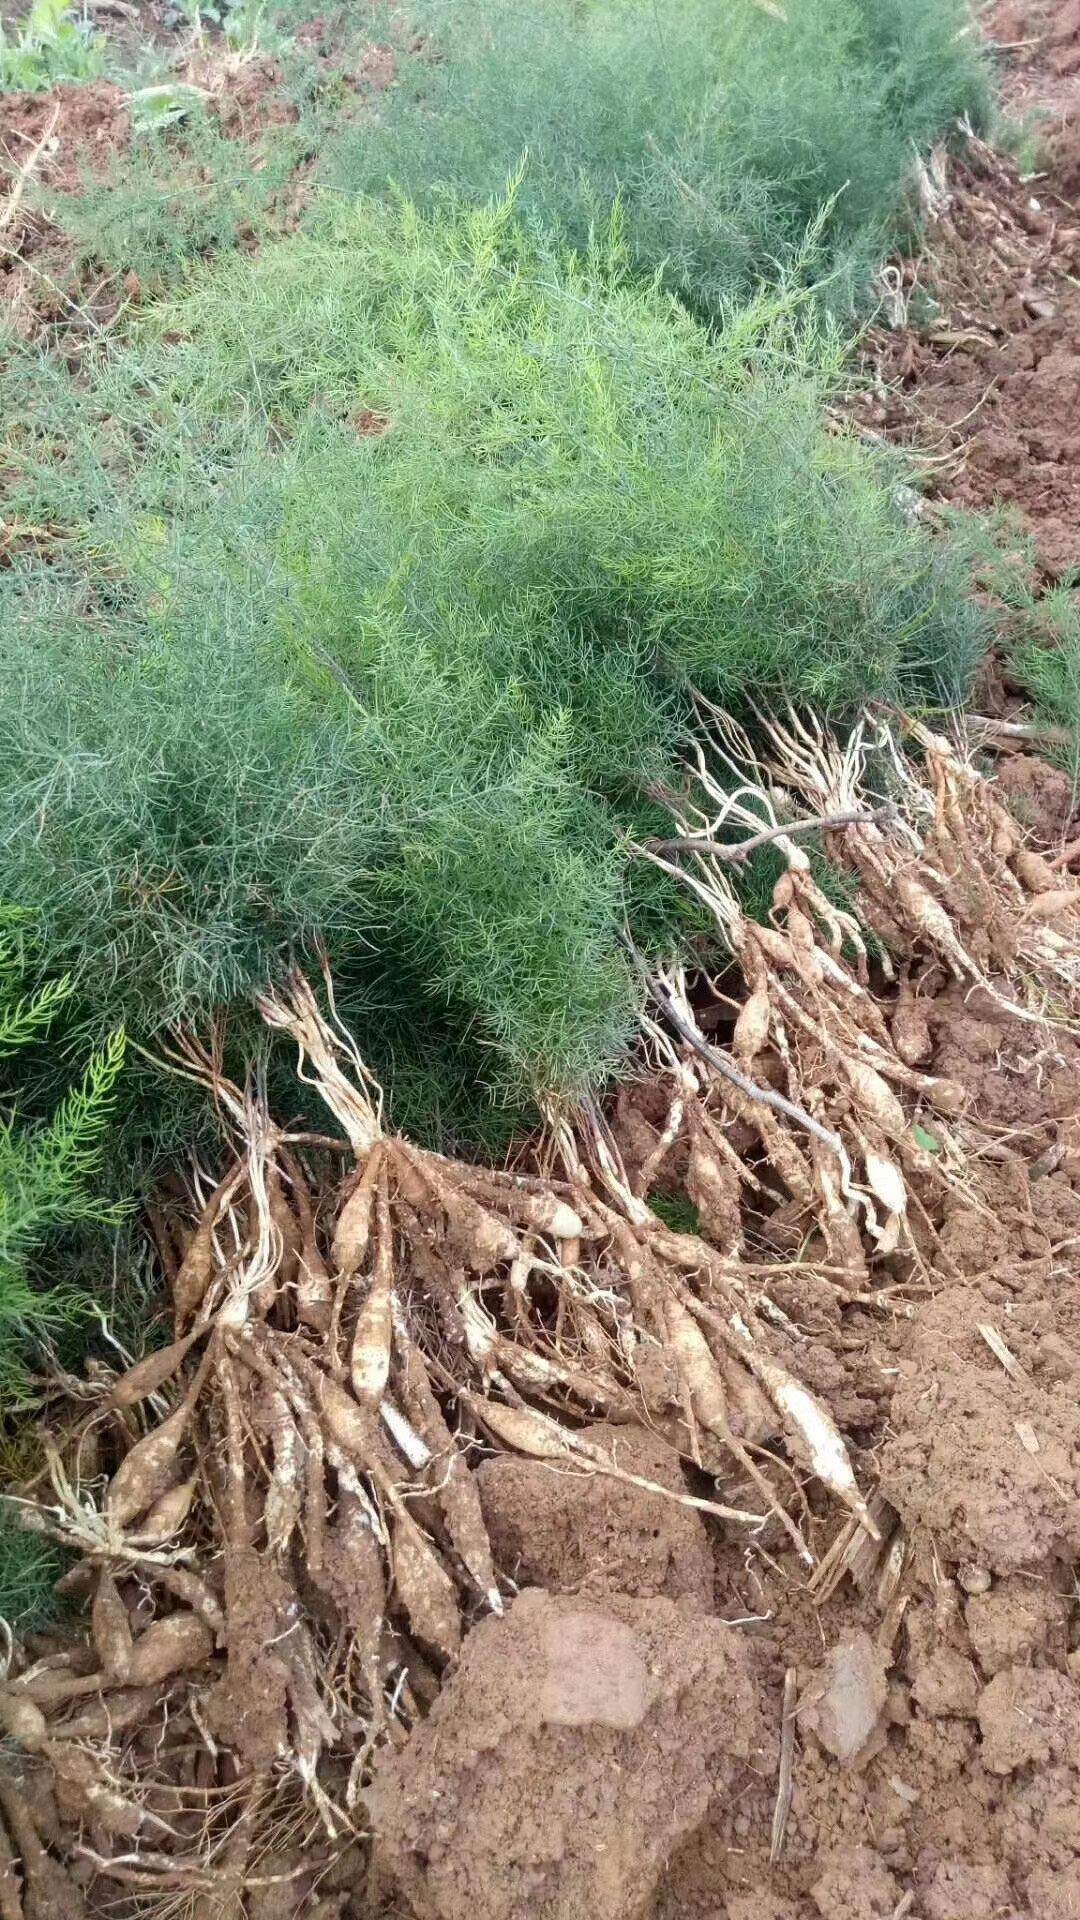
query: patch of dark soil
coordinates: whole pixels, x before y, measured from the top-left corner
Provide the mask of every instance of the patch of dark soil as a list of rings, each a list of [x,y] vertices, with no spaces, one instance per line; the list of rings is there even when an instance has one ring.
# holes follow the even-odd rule
[[[988,26],[992,41],[1008,59],[1003,72],[1005,104],[1022,121],[1033,115],[1039,125],[1047,127],[1050,137],[1070,129],[1076,102],[1071,82],[1080,72],[1080,5],[1077,0],[1002,0],[991,10]]]
[[[4,174],[4,192],[10,194],[24,169],[33,168],[28,177],[37,184],[67,192],[78,191],[85,167],[103,177],[108,170],[113,153],[126,147],[130,132],[125,91],[110,81],[97,80],[80,85],[59,85],[48,93],[0,93],[0,159]],[[14,226],[9,215],[4,236],[6,249],[14,249],[24,226]],[[21,223],[29,219],[21,197],[15,210]]]

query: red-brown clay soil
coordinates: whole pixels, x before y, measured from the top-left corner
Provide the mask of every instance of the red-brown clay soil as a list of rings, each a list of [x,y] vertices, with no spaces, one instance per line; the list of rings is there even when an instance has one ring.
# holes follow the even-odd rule
[[[40,186],[60,192],[77,192],[86,173],[104,177],[116,152],[126,148],[130,130],[124,90],[108,80],[99,80],[84,84],[58,86],[49,93],[10,93],[0,96],[0,298],[18,326],[41,299],[43,255],[56,235],[47,218],[35,209],[35,190]],[[51,276],[45,275],[46,290]]]

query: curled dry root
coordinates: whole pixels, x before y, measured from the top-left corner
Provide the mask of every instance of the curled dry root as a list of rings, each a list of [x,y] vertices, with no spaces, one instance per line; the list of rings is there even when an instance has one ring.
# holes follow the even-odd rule
[[[81,1425],[55,1448],[25,1517],[82,1555],[72,1580],[93,1596],[89,1644],[34,1660],[17,1653],[0,1693],[0,1727],[29,1757],[22,1789],[0,1780],[0,1920],[26,1920],[32,1889],[41,1915],[78,1914],[75,1883],[53,1900],[60,1851],[139,1897],[147,1911],[243,1920],[245,1889],[296,1882],[296,1901],[340,1883],[362,1827],[359,1800],[376,1742],[397,1742],[430,1701],[472,1618],[502,1608],[513,1579],[495,1564],[471,1465],[484,1450],[507,1449],[693,1505],[739,1537],[815,1564],[821,1531],[802,1482],[815,1479],[843,1506],[847,1528],[820,1573],[876,1537],[883,1503],[865,1504],[836,1424],[785,1363],[801,1336],[766,1290],[767,1269],[743,1263],[743,1200],[794,1232],[814,1281],[844,1299],[895,1304],[895,1293],[869,1290],[875,1261],[891,1284],[917,1273],[933,1188],[962,1182],[961,1089],[923,1070],[930,1050],[910,972],[922,964],[983,985],[1032,1019],[1070,1004],[1080,958],[1074,902],[1057,904],[990,787],[935,736],[908,727],[925,760],[916,767],[886,721],[858,731],[843,752],[805,721],[769,726],[770,764],[758,767],[744,736],[710,709],[712,758],[697,754],[689,797],[671,803],[680,838],[648,853],[706,904],[746,980],[729,1052],[705,1039],[680,972],[654,974],[647,1034],[670,1099],[666,1118],[642,1155],[624,1158],[599,1110],[550,1116],[549,1178],[453,1163],[386,1132],[380,1095],[348,1034],[300,974],[258,1003],[266,1023],[296,1044],[301,1078],[318,1089],[346,1138],[354,1169],[342,1183],[315,1177],[333,1143],[284,1132],[190,1035],[177,1041],[172,1063],[212,1091],[239,1147],[215,1189],[196,1183],[197,1216],[172,1279],[174,1341],[104,1384]],[[762,824],[786,861],[767,926],[748,920],[730,883],[730,828]],[[693,1470],[682,1492],[638,1478],[580,1429],[599,1418],[663,1435]],[[844,906],[824,894],[798,837],[783,830],[795,794],[822,822],[857,815],[827,834],[831,855],[857,882]],[[706,1237],[674,1231],[646,1203],[662,1164],[677,1146]],[[888,1012],[871,991],[866,926],[902,966],[900,992]],[[888,783],[888,811],[864,793],[871,752]],[[734,798],[712,768],[739,769]]]

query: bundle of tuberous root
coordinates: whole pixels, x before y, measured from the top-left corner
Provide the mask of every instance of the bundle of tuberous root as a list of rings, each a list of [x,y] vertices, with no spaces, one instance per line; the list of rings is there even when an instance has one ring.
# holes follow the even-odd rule
[[[963,1087],[924,1070],[934,1051],[923,1004],[950,979],[984,992],[1002,1013],[1044,1030],[1076,1024],[1080,983],[1080,893],[1025,843],[1021,828],[996,797],[995,786],[946,740],[905,716],[865,716],[842,746],[812,719],[762,720],[762,758],[731,719],[702,702],[701,736],[682,796],[666,796],[679,835],[641,851],[688,887],[707,910],[741,975],[741,1004],[727,1053],[708,1046],[687,998],[685,975],[678,969],[649,976],[650,994],[682,1048],[656,1023],[647,1022],[656,1054],[694,1082],[699,1097],[681,1124],[708,1138],[725,1163],[724,1186],[710,1196],[713,1213],[735,1251],[745,1212],[738,1191],[755,1179],[745,1160],[726,1147],[700,1095],[709,1088],[721,1117],[736,1116],[748,1126],[788,1202],[769,1227],[819,1236],[835,1278],[854,1294],[866,1283],[870,1263],[902,1249],[915,1258],[933,1235],[930,1198],[941,1185],[962,1186],[969,1158],[951,1123],[970,1123]],[[786,867],[773,888],[768,925],[745,916],[731,873],[768,842]],[[843,886],[823,892],[803,837],[813,828]]]
[[[283,1129],[269,1113],[256,1074],[244,1089],[225,1076],[219,1045],[177,1035],[171,1064],[207,1086],[221,1112],[232,1155],[216,1185],[194,1171],[186,1244],[169,1255],[174,1338],[118,1375],[99,1369],[22,1505],[27,1521],[76,1551],[88,1627],[62,1650],[13,1648],[0,1698],[0,1728],[24,1749],[23,1776],[0,1775],[0,1918],[75,1916],[125,1896],[136,1911],[243,1920],[263,1890],[289,1889],[294,1911],[336,1913],[358,1870],[364,1789],[380,1744],[401,1742],[432,1699],[468,1625],[514,1594],[513,1569],[495,1564],[473,1468],[490,1451],[519,1452],[560,1471],[629,1481],[654,1500],[690,1503],[727,1534],[805,1571],[834,1556],[838,1528],[869,1545],[877,1533],[872,1487],[860,1490],[842,1432],[798,1376],[799,1329],[770,1294],[770,1277],[796,1270],[835,1299],[902,1310],[927,1261],[942,1195],[968,1178],[963,1090],[926,1070],[931,1050],[917,985],[932,971],[984,989],[1014,1015],[1039,1024],[1070,1018],[1080,966],[1078,901],[1032,853],[985,779],[941,738],[889,715],[866,719],[842,748],[809,722],[763,723],[761,756],[727,718],[703,708],[702,745],[672,806],[676,837],[640,850],[685,882],[709,911],[745,983],[727,1046],[708,1036],[699,987],[680,968],[646,971],[653,1123],[634,1137],[596,1106],[550,1115],[545,1141],[512,1173],[452,1162],[386,1129],[381,1095],[336,1013],[329,976],[318,993],[301,973],[258,1001],[266,1025],[296,1046],[301,1080],[319,1091],[339,1130],[327,1137]],[[730,875],[764,841],[782,857],[768,925],[746,918]],[[684,1473],[646,1480],[620,1462],[619,1431],[637,1426],[666,1441]],[[700,1232],[677,1232],[648,1203],[673,1166],[695,1207]],[[814,836],[849,882],[824,892],[806,847]],[[774,1247],[769,1262],[748,1257],[755,1236]]]

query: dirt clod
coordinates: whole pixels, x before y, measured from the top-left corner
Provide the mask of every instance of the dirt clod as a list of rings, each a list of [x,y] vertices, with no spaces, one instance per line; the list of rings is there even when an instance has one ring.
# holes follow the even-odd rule
[[[1038,1564],[1049,1554],[1080,1550],[1080,1502],[1076,1499],[1071,1462],[1080,1443],[1080,1414],[1061,1388],[1029,1404],[1041,1450],[1033,1455],[1017,1433],[1017,1423],[1030,1409],[1005,1373],[970,1369],[943,1353],[938,1368],[914,1372],[900,1387],[893,1401],[894,1434],[882,1452],[882,1486],[889,1500],[912,1525],[930,1527],[941,1543],[942,1551],[957,1561],[975,1560],[1001,1574]]]
[[[1073,814],[1075,803],[1072,781],[1065,773],[1042,758],[1027,754],[1012,754],[1002,757],[997,769],[997,784],[1007,804],[1022,826],[1026,827],[1039,844],[1050,847],[1062,836]],[[1079,365],[1073,378],[1080,376]]]
[[[712,1594],[712,1560],[703,1523],[697,1513],[632,1486],[553,1468],[550,1464],[502,1455],[484,1462],[477,1475],[484,1515],[498,1563],[508,1568],[520,1586],[533,1585],[564,1592],[620,1592],[642,1599],[660,1595],[708,1608]],[[584,1430],[584,1437],[604,1447],[627,1471],[682,1492],[684,1484],[677,1457],[664,1443],[641,1432],[599,1423]]]
[[[810,1890],[815,1909],[823,1920],[876,1920],[879,1915],[889,1920],[895,1910],[899,1895],[899,1884],[875,1850],[867,1847],[840,1848],[826,1858],[820,1877]]]
[[[983,1691],[978,1704],[978,1718],[983,1740],[982,1762],[992,1773],[1008,1773],[1030,1762],[1046,1763],[1074,1757],[1080,1748],[1080,1689],[1071,1678],[1048,1669],[1011,1668],[999,1672]]]
[[[869,1757],[873,1739],[878,1730],[887,1695],[887,1663],[866,1633],[838,1643],[830,1652],[823,1667],[812,1679],[799,1710],[799,1721],[843,1766],[854,1766]]]
[[[935,1870],[923,1895],[923,1907],[927,1920],[1008,1920],[1014,1911],[1011,1904],[1008,1878],[1001,1868],[991,1865],[974,1865],[964,1859],[950,1859],[940,1863]]]
[[[991,1591],[968,1599],[965,1612],[973,1650],[983,1672],[990,1678],[1010,1666],[1025,1665],[1037,1656],[1044,1659],[1063,1649],[1067,1603],[1045,1582],[1015,1578],[999,1582]]]
[[[733,1795],[750,1767],[760,1774],[775,1767],[775,1718],[764,1711],[760,1653],[751,1642],[713,1619],[691,1618],[670,1600],[612,1599],[586,1607],[576,1598],[526,1591],[503,1620],[487,1619],[468,1636],[459,1668],[401,1751],[380,1760],[369,1799],[379,1872],[409,1899],[422,1920],[525,1920],[526,1915],[548,1920],[627,1920],[646,1911],[668,1854],[700,1823],[714,1794]]]

